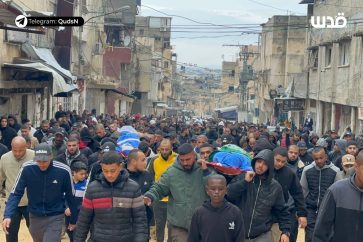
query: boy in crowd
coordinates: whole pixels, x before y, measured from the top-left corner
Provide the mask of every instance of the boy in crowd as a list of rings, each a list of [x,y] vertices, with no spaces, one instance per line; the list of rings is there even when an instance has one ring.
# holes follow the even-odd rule
[[[208,177],[206,191],[210,198],[210,200],[205,202],[203,205],[196,209],[193,215],[189,232],[188,242],[217,242],[221,241],[228,242],[244,242],[245,238],[244,225],[242,213],[239,208],[225,200],[224,198],[227,192],[227,183],[225,177],[216,174]]]
[[[75,192],[74,196],[77,207],[77,213],[76,217],[77,217],[81,207],[87,184],[87,178],[86,180],[87,172],[87,165],[80,161],[78,161],[71,165],[72,176],[73,180],[73,184]],[[66,211],[65,209],[66,221],[66,228],[68,228],[70,221],[71,212],[67,205]],[[67,229],[67,231],[66,231],[70,240],[70,242],[73,242],[73,231]]]

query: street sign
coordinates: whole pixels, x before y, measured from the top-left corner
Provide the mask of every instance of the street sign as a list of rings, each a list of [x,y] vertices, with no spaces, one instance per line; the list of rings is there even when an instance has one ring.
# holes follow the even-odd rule
[[[305,101],[304,99],[288,98],[289,99],[275,99],[277,103],[280,107],[282,112],[293,111],[304,111]]]

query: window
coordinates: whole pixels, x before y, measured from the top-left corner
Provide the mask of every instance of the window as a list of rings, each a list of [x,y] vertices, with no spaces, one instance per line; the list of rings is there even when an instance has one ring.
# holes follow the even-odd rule
[[[166,61],[164,63],[164,68],[169,68],[169,63],[170,62]]]
[[[230,77],[235,77],[235,70],[232,70],[230,74]]]
[[[315,48],[310,50],[309,65],[310,67],[317,68],[318,66],[318,48]]]
[[[140,29],[139,32],[139,34],[142,38],[144,35],[144,29]]]
[[[325,51],[325,66],[331,66],[332,50],[332,46],[330,45],[331,46],[326,46]]]
[[[345,42],[340,43],[339,47],[340,49],[340,65],[347,65],[349,64],[350,48],[350,42],[347,41]]]
[[[228,92],[231,93],[235,92],[234,91],[234,86],[229,86],[228,88]]]

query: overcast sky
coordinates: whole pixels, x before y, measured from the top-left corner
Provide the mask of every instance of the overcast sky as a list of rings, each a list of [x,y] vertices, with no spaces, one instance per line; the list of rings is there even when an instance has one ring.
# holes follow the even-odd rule
[[[167,14],[183,16],[200,22],[236,26],[236,24],[260,24],[266,22],[268,18],[274,15],[284,15],[288,14],[302,15],[306,14],[307,5],[297,4],[302,0],[207,0],[142,0],[142,5],[149,6]],[[223,44],[257,44],[257,35],[253,34],[241,34],[239,29],[225,28],[221,28],[210,26],[209,29],[192,26],[197,24],[182,18],[173,17],[172,21],[172,25],[180,25],[174,27],[173,31],[195,31],[195,33],[185,32],[172,32],[172,37],[171,44],[175,46],[175,51],[178,55],[178,62],[197,64],[198,66],[212,68],[221,68],[222,57],[227,61],[231,61],[238,52],[238,47],[222,47]],[[146,7],[141,7],[141,15],[146,16],[167,16]],[[202,36],[212,36],[212,38],[198,38]],[[185,27],[191,28],[191,27],[200,29],[185,29]],[[181,25],[188,25],[181,29]],[[217,32],[215,33],[202,33],[204,32]]]

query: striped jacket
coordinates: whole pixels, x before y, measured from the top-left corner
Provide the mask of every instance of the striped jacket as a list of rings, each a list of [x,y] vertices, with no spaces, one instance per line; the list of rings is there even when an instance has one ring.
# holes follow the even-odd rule
[[[33,161],[30,161],[23,164],[22,168],[20,170],[12,191],[5,207],[4,218],[10,218],[14,213],[23,195],[26,187],[28,198],[28,209],[31,214],[41,217],[44,216],[51,216],[63,214],[65,209],[65,200],[68,204],[72,214],[70,221],[71,224],[75,224],[76,220],[76,204],[73,195],[74,193],[72,177],[69,167],[57,161],[51,161],[51,163],[47,170],[41,171],[37,163]]]
[[[121,242],[125,241],[132,242],[144,242],[148,241],[148,231],[146,213],[142,195],[138,184],[134,181],[130,179],[127,171],[123,170],[115,181],[111,183],[106,180],[103,174],[88,185],[79,216],[77,224],[77,228],[74,240],[76,242],[85,242],[92,223],[93,225],[93,240],[96,242],[102,242],[106,241],[115,242]]]

